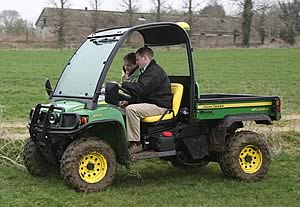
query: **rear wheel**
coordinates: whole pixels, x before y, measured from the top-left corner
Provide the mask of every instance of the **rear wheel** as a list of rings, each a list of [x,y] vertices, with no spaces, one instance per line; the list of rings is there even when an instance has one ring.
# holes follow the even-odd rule
[[[55,165],[49,163],[44,156],[37,145],[30,139],[28,139],[24,146],[23,157],[24,155],[24,164],[27,169],[30,173],[31,174],[35,176],[40,176],[42,177],[52,175],[59,175],[59,167]]]
[[[224,153],[220,162],[220,167],[225,176],[234,177],[242,180],[249,181],[253,181],[258,180],[264,177],[268,171],[271,160],[271,156],[267,145],[262,136],[256,133],[249,131],[242,131],[236,133],[227,140],[226,147]]]
[[[106,188],[111,185],[114,179],[116,172],[116,160],[114,152],[110,146],[102,140],[98,138],[94,137],[86,137],[75,141],[68,146],[62,157],[61,166],[61,172],[62,176],[67,184],[72,188],[78,191],[87,192],[93,192],[100,191]]]

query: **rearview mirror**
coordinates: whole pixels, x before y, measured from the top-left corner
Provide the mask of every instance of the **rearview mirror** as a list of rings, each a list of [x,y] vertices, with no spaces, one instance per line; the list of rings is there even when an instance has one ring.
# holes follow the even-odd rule
[[[51,83],[49,79],[46,79],[45,84],[45,89],[48,95],[49,97],[52,92],[52,88]]]
[[[118,101],[118,91],[119,87],[117,83],[106,83],[105,92],[105,102],[110,104],[117,105]]]

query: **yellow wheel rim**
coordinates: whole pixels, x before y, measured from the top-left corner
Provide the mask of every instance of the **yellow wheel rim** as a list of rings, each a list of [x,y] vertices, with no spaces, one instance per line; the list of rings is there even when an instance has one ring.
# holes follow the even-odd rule
[[[107,162],[103,155],[102,155],[98,152],[92,152],[82,157],[79,164],[79,174],[82,179],[83,180],[88,183],[96,183],[102,180],[106,174],[107,172]]]
[[[246,173],[252,174],[257,172],[261,167],[262,163],[263,160],[261,151],[256,147],[252,145],[247,145],[240,151],[239,160],[241,169]]]

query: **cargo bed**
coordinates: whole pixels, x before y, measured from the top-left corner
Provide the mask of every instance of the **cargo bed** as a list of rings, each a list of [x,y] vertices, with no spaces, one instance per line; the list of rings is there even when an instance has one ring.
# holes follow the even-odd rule
[[[220,102],[226,102],[245,101],[250,101],[267,100],[273,100],[279,97],[277,96],[261,96],[253,95],[235,94],[202,94],[204,95],[200,95],[200,97],[199,102],[201,103]]]
[[[200,95],[200,99],[198,99],[196,106],[197,112],[195,116],[201,120],[214,119],[222,119],[228,115],[235,115],[240,114],[238,115],[257,114],[264,114],[268,116],[273,120],[279,119],[278,115],[275,111],[276,100],[279,100],[279,97],[275,96],[261,96],[251,95],[229,94],[204,94]]]

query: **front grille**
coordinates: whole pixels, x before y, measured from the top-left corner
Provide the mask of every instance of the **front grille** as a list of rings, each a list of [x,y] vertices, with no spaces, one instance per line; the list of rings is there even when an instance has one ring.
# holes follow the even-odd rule
[[[29,130],[31,135],[33,134],[33,130],[36,126],[37,127],[43,130],[49,130],[47,129],[58,130],[73,130],[77,128],[80,124],[81,119],[79,114],[75,113],[66,113],[63,108],[59,107],[55,107],[52,105],[49,107],[38,104],[34,110],[33,115],[30,116],[31,118],[29,122],[30,123]]]
[[[63,114],[61,123],[61,127],[73,127],[79,123],[79,121],[76,115],[74,114]]]

